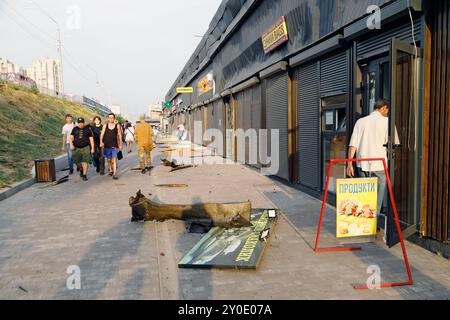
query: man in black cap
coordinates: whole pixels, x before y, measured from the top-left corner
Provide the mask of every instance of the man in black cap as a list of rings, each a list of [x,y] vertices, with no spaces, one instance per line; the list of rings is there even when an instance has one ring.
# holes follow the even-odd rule
[[[73,150],[72,158],[74,162],[80,170],[80,175],[83,179],[83,181],[88,181],[87,177],[88,165],[93,154],[95,150],[94,146],[94,142],[92,130],[88,127],[85,126],[85,121],[82,117],[77,119],[78,126],[73,129],[71,135],[70,144],[71,150]]]

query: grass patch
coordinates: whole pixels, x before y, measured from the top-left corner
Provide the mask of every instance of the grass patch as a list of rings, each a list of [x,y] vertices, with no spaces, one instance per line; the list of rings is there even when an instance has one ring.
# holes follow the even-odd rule
[[[0,129],[0,188],[30,177],[33,164],[35,159],[56,157],[64,153],[60,150],[62,138],[61,131],[64,122],[64,117],[68,112],[75,117],[93,118],[96,114],[89,109],[81,105],[67,101],[60,100],[47,95],[39,94],[32,90],[0,82],[0,118],[2,122]]]

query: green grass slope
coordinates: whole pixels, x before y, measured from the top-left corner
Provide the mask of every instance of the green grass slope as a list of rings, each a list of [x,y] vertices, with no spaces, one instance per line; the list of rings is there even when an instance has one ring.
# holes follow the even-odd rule
[[[62,100],[46,95],[35,93],[31,90],[6,83],[0,81],[0,188],[8,186],[15,182],[28,178],[35,159],[50,157],[55,157],[64,153],[60,150],[62,137],[61,130],[64,123],[65,114],[69,113],[76,117],[82,116],[86,119],[96,116],[92,111],[82,105]]]

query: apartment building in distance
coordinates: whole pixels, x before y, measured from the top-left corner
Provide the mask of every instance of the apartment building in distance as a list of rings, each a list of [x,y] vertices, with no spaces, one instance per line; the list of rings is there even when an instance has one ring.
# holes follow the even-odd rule
[[[111,112],[117,115],[120,115],[121,113],[121,106],[119,105],[111,105],[110,108]]]
[[[40,91],[41,92],[56,96],[62,95],[64,91],[63,83],[61,73],[61,65],[60,60],[47,58],[45,59],[37,59],[33,60],[32,66],[26,69],[26,75],[35,81]]]
[[[20,66],[4,58],[0,58],[0,73],[4,74],[9,73],[16,73],[25,75],[25,70]]]

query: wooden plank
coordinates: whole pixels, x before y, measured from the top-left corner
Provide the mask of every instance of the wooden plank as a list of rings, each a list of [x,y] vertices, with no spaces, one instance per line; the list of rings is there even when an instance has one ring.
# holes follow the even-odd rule
[[[428,235],[428,217],[430,213],[428,207],[429,185],[429,181],[430,149],[430,133],[429,129],[430,119],[430,99],[431,69],[432,65],[431,61],[432,53],[432,37],[430,25],[431,15],[428,13],[426,17],[427,21],[424,28],[425,36],[424,52],[425,51],[424,81],[423,118],[423,136],[422,181],[422,191],[421,214],[421,218],[420,231],[423,237]]]
[[[444,114],[445,108],[443,98],[443,92],[445,91],[444,72],[442,67],[445,63],[445,52],[446,48],[443,46],[444,42],[444,24],[443,3],[441,2],[439,13],[438,46],[438,61],[439,65],[438,72],[438,81],[437,92],[438,100],[437,104],[439,117],[438,132],[437,137],[438,143],[437,154],[438,158],[437,163],[437,169],[435,173],[437,189],[437,210],[434,218],[433,231],[435,239],[440,240],[440,235],[442,212],[442,204],[443,200],[442,187],[443,152],[442,148],[443,144],[444,120]]]
[[[432,62],[433,60],[432,75],[432,85],[433,91],[431,103],[431,115],[432,115],[430,123],[433,126],[430,126],[431,135],[430,140],[432,146],[431,151],[431,156],[429,188],[431,192],[428,203],[428,207],[431,213],[428,217],[428,222],[429,228],[428,232],[430,236],[434,236],[433,229],[435,211],[436,197],[437,192],[435,182],[435,173],[437,169],[436,162],[436,145],[437,147],[436,141],[437,116],[437,101],[436,90],[438,82],[437,75],[438,63],[437,59],[438,53],[437,32],[438,26],[438,20],[436,17],[433,24],[433,55]],[[433,11],[433,16],[435,13]]]
[[[444,6],[444,10],[443,14],[445,18],[444,25],[444,42],[443,47],[446,53],[445,60],[445,66],[443,66],[445,87],[444,86],[443,108],[445,113],[444,118],[444,130],[443,134],[444,138],[443,155],[444,156],[443,163],[443,203],[441,215],[440,232],[440,240],[445,242],[448,238],[448,222],[449,200],[449,195],[450,153],[450,110],[449,112],[450,104],[450,82],[449,84],[450,76],[450,50],[448,50],[450,43],[450,34],[449,30],[450,22],[449,16],[450,12],[450,8],[448,2],[446,1]]]

